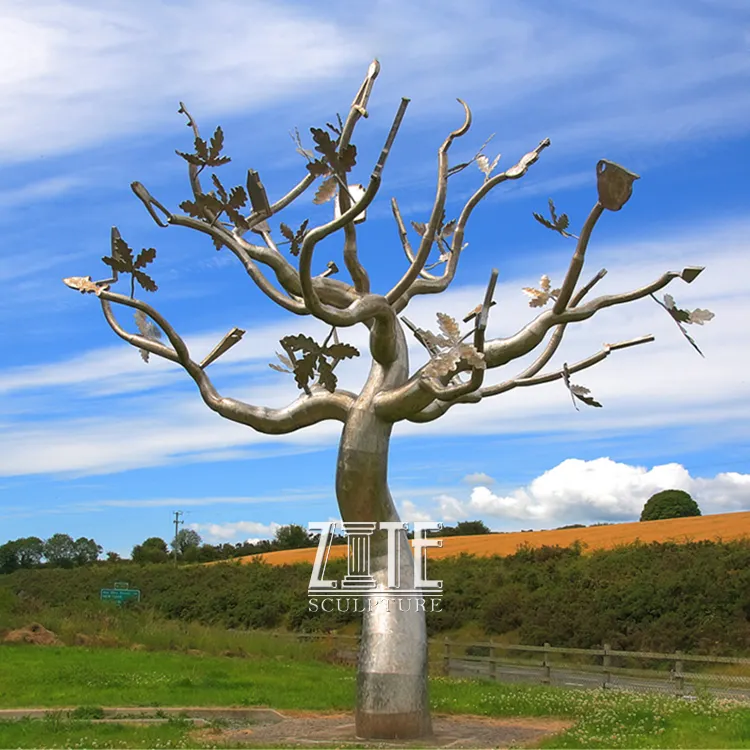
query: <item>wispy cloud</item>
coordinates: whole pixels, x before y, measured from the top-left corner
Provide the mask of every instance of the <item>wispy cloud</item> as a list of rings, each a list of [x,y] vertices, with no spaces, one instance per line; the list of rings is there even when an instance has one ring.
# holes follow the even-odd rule
[[[160,128],[174,116],[174,103],[181,98],[204,112],[218,115],[252,111],[300,97],[308,108],[322,106],[321,98],[331,99],[331,82],[356,81],[373,55],[382,57],[382,94],[414,96],[414,116],[426,119],[445,113],[456,95],[470,100],[477,111],[502,112],[506,144],[528,133],[528,121],[556,123],[549,134],[570,148],[611,141],[662,143],[676,139],[692,140],[718,129],[746,132],[750,107],[747,23],[740,23],[731,5],[718,9],[699,2],[652,2],[636,0],[625,11],[611,5],[573,2],[562,7],[518,2],[457,4],[443,0],[405,4],[382,0],[354,9],[339,2],[327,20],[303,6],[283,3],[219,1],[208,14],[200,3],[112,2],[102,9],[77,1],[33,3],[11,0],[4,5],[0,89],[8,114],[0,128],[0,155],[8,161],[81,148],[103,140]],[[230,19],[233,39],[253,40],[247,44],[231,44],[226,20]]]
[[[667,314],[650,300],[602,312],[572,329],[550,368],[581,359],[599,350],[602,344],[653,332],[658,341],[643,348],[613,353],[606,363],[578,374],[574,380],[590,388],[606,408],[574,411],[561,382],[520,390],[473,405],[457,406],[441,419],[428,424],[398,423],[394,437],[568,432],[582,438],[612,431],[670,425],[728,424],[737,429],[750,423],[750,387],[742,374],[748,369],[749,335],[743,321],[750,318],[750,303],[743,288],[750,272],[746,221],[718,227],[686,228],[683,235],[597,249],[597,261],[612,261],[609,274],[596,289],[603,294],[637,287],[666,271],[706,259],[710,268],[691,286],[676,281],[670,289],[680,305],[705,307],[717,313],[714,321],[694,332],[707,355],[705,361],[686,343]],[[71,361],[7,371],[0,379],[0,391],[21,393],[29,387],[46,388],[51,399],[55,389],[77,388],[68,413],[38,424],[15,423],[10,413],[0,438],[0,474],[53,473],[101,473],[220,456],[245,456],[257,446],[269,451],[332,447],[341,429],[339,422],[329,422],[284,436],[269,437],[211,414],[194,393],[164,395],[153,390],[175,379],[176,366],[158,361],[145,366],[134,350],[108,348],[102,352],[89,352]],[[215,375],[226,395],[275,408],[293,401],[299,393],[289,375],[262,374],[288,325],[272,323],[253,334],[249,346],[238,346],[227,355],[230,366]],[[498,284],[490,331],[511,334],[535,316],[519,287],[535,284],[537,273],[547,272],[556,280],[562,277],[562,258],[559,265]],[[441,295],[440,310],[461,319],[483,294],[481,287],[458,287]],[[341,388],[358,391],[367,374],[369,356],[346,362],[338,371]],[[428,296],[416,299],[408,315],[421,328],[435,328],[435,301]],[[86,408],[85,416],[75,415],[75,399],[86,405],[99,388],[108,395],[102,413]],[[241,364],[260,360],[266,363],[249,387]],[[366,330],[346,332],[346,339],[366,352]],[[413,369],[426,360],[426,353],[411,339]],[[219,337],[201,334],[199,350],[209,351]],[[488,384],[513,374],[490,372]],[[676,388],[678,375],[690,372],[692,378]],[[122,434],[139,435],[139,439],[123,444]],[[36,448],[40,443],[47,447],[43,457]]]

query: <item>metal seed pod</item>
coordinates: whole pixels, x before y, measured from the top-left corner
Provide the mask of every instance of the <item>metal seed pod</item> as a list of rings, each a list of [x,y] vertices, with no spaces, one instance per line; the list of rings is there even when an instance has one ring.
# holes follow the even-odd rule
[[[609,210],[619,211],[632,195],[632,186],[634,181],[640,177],[614,162],[606,160],[600,160],[596,166],[598,198],[603,207]]]

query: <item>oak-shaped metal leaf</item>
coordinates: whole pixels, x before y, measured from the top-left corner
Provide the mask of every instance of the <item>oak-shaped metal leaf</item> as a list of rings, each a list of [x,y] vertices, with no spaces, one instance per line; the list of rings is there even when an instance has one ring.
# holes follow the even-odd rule
[[[156,250],[152,248],[143,248],[135,259],[132,250],[122,238],[117,228],[113,226],[111,236],[111,255],[102,257],[102,261],[111,268],[114,274],[131,274],[131,296],[134,296],[134,285],[136,281],[146,291],[152,292],[157,291],[158,287],[152,278],[141,269],[153,261],[156,256]]]
[[[698,308],[691,311],[677,307],[676,303],[671,295],[665,294],[662,302],[652,294],[651,297],[663,308],[668,312],[679,328],[685,338],[700,355],[704,356],[694,339],[687,332],[684,327],[685,324],[691,324],[702,325],[715,317],[714,313],[706,309]]]
[[[560,288],[551,289],[551,281],[546,274],[541,276],[540,283],[540,289],[528,287],[522,289],[523,292],[531,297],[529,304],[530,307],[541,307],[546,305],[549,301],[557,298],[560,292]]]
[[[294,370],[294,366],[291,359],[282,354],[278,352],[275,352],[277,357],[281,362],[283,366],[280,366],[274,363],[270,363],[268,366],[277,371],[291,374]]]
[[[598,199],[602,206],[608,210],[619,211],[632,195],[633,183],[640,176],[613,162],[603,159],[598,162],[596,167]]]
[[[459,326],[455,319],[445,313],[437,313],[438,325],[442,335],[437,335],[429,331],[423,331],[410,326],[419,340],[423,343],[430,353],[431,359],[424,367],[423,374],[428,377],[441,377],[449,374],[454,371],[458,362],[465,361],[473,367],[483,368],[487,365],[484,360],[484,355],[471,344],[463,343]]]
[[[140,310],[136,310],[134,314],[136,325],[141,335],[149,339],[158,340],[162,338],[162,333],[160,328],[154,324],[148,316]],[[149,351],[139,348],[139,352],[144,362],[149,363]]]
[[[224,136],[222,128],[219,125],[216,129],[210,141],[210,146],[203,139],[198,136],[195,137],[194,143],[195,153],[190,153],[177,151],[175,152],[189,163],[200,168],[221,166],[231,161],[230,157],[225,156],[221,156],[224,142]]]
[[[337,192],[337,182],[335,177],[331,176],[321,183],[318,188],[313,199],[313,203],[317,205],[321,205],[334,198]]]
[[[290,245],[290,251],[292,255],[296,256],[299,254],[307,229],[309,219],[305,219],[295,233],[289,226],[284,223],[280,223],[280,231]]]
[[[452,345],[456,345],[459,341],[461,336],[460,328],[456,320],[450,316],[446,314],[438,312],[437,314],[438,324],[441,331],[446,338],[450,340]]]
[[[574,407],[579,410],[575,399],[577,399],[589,406],[596,407],[602,407],[602,404],[595,400],[590,394],[590,390],[582,386],[571,384],[570,379],[570,374],[567,363],[563,363],[562,371],[564,384],[571,394]]]
[[[317,372],[318,382],[330,392],[334,392],[338,380],[332,371],[341,360],[359,356],[359,351],[353,346],[339,342],[334,328],[332,332],[335,343],[328,345],[328,339],[321,345],[310,337],[302,334],[284,337],[280,342],[288,357],[276,353],[282,363],[291,369],[285,369],[273,363],[268,365],[273,369],[280,372],[292,372],[299,388],[311,395],[310,383],[315,380]],[[299,359],[296,353],[301,353]]]
[[[249,226],[245,218],[238,210],[246,205],[248,197],[244,187],[236,186],[227,191],[217,176],[212,173],[212,181],[216,190],[201,194],[196,197],[194,201],[186,200],[180,203],[180,207],[191,216],[213,224],[225,212],[228,219],[239,229],[247,231]],[[215,245],[220,249],[222,243],[215,241]]]
[[[481,154],[476,157],[476,162],[479,169],[485,176],[485,181],[489,180],[492,173],[496,167],[501,157],[499,153],[491,163],[485,154]]]
[[[540,214],[532,212],[533,217],[540,223],[547,228],[557,232],[564,237],[577,237],[567,231],[569,224],[569,219],[566,213],[557,215],[555,206],[553,201],[550,197],[548,203],[551,221],[547,219]]]

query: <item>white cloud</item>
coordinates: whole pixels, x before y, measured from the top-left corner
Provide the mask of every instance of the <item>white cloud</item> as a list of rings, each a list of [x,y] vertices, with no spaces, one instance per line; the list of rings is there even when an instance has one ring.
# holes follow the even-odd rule
[[[229,112],[283,98],[340,72],[353,56],[353,42],[345,38],[336,26],[302,10],[259,1],[213,3],[210,14],[200,2],[173,3],[113,2],[102,8],[76,1],[28,3],[16,0],[4,3],[0,39],[0,91],[7,114],[0,129],[0,155],[9,160],[82,147],[104,139],[139,132],[173,119],[176,101],[184,99],[200,109]]]
[[[436,497],[426,506],[410,505],[410,512],[440,520],[455,521],[480,517],[493,528],[515,528],[520,521],[537,529],[551,528],[571,523],[622,522],[638,520],[644,505],[650,496],[664,489],[680,489],[686,491],[696,500],[704,515],[746,510],[750,510],[750,476],[732,472],[719,474],[712,478],[692,477],[682,465],[675,463],[654,466],[650,468],[620,463],[605,457],[593,460],[567,459],[524,486],[503,494],[493,492],[485,486],[474,486],[468,499],[461,499],[442,494]]]
[[[0,91],[7,114],[0,128],[0,157],[8,161],[85,147],[126,134],[147,133],[174,121],[177,100],[184,100],[206,115],[245,113],[298,99],[303,107],[327,108],[332,82],[349,86],[341,96],[351,97],[371,57],[379,55],[384,65],[375,120],[393,116],[387,101],[404,95],[413,97],[412,116],[425,120],[454,111],[456,95],[468,100],[476,110],[503,112],[504,150],[527,134],[530,116],[541,128],[554,121],[550,135],[567,148],[614,141],[660,143],[694,139],[718,131],[746,132],[750,105],[746,24],[736,24],[728,7],[719,12],[695,2],[631,2],[625,11],[611,5],[574,2],[547,11],[522,1],[462,3],[421,0],[408,4],[379,0],[353,10],[341,2],[324,18],[303,5],[257,0],[217,0],[208,14],[201,2],[111,2],[101,8],[75,0],[29,2],[5,0],[0,27]]]
[[[204,523],[206,524],[194,523],[190,527],[199,532],[205,542],[213,544],[231,542],[241,539],[250,543],[254,543],[262,539],[272,539],[281,525],[274,522],[268,524],[246,521],[239,521],[220,524]]]

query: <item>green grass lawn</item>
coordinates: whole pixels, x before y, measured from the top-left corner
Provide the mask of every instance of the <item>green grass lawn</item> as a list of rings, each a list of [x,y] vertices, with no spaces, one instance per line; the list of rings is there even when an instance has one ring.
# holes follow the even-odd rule
[[[289,654],[251,656],[243,658],[77,647],[46,648],[0,645],[0,708],[29,707],[70,708],[80,706],[267,706],[279,709],[352,710],[354,706],[355,670]],[[433,712],[495,716],[543,716],[575,719],[575,727],[543,743],[541,747],[580,748],[750,748],[750,708],[706,697],[690,703],[670,696],[570,690],[540,686],[519,686],[436,677],[430,682]],[[0,747],[202,747],[189,737],[190,727],[178,721],[147,727],[96,725],[80,720],[70,720],[58,711],[45,720],[0,722]]]

